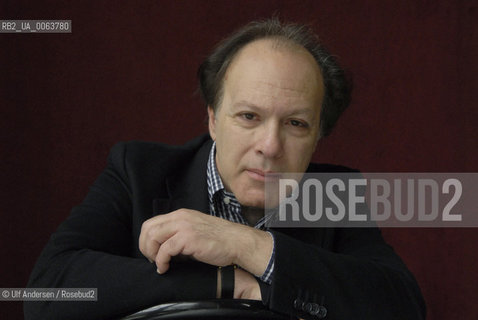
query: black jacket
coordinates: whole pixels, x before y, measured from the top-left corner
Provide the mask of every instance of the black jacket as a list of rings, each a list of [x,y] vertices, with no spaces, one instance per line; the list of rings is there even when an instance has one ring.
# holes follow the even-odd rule
[[[166,274],[158,275],[154,264],[149,263],[139,251],[138,241],[142,223],[154,215],[165,213],[181,208],[187,208],[209,213],[206,178],[207,158],[213,141],[205,134],[183,146],[171,146],[155,143],[138,142],[120,143],[112,148],[106,168],[93,185],[82,204],[74,208],[69,216],[52,236],[42,253],[30,277],[28,287],[85,288],[98,288],[98,302],[24,302],[25,319],[101,319],[118,317],[162,302],[215,299],[217,267],[193,261],[173,263]],[[303,310],[315,306],[323,306],[327,312],[325,319],[423,319],[425,312],[424,302],[415,279],[391,247],[386,244],[377,228],[325,229],[271,229],[274,236],[276,249],[274,278],[271,285],[260,284],[264,303],[273,311],[309,319],[318,319]],[[308,169],[314,172],[335,172],[347,170],[347,168],[328,165],[311,165]]]

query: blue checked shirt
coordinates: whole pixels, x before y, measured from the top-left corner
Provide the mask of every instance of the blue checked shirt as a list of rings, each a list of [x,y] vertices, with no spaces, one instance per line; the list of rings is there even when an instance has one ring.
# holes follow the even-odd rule
[[[223,184],[216,165],[215,158],[216,144],[214,142],[210,152],[207,167],[207,181],[209,202],[211,215],[225,219],[234,222],[246,225],[248,224],[242,215],[241,210],[241,206],[235,197],[233,193],[226,191]],[[260,278],[261,281],[271,284],[274,267],[275,247],[273,242],[273,248],[271,256],[265,272]],[[265,220],[263,216],[256,224],[254,228],[265,230]],[[274,238],[270,232],[272,237],[274,241]]]

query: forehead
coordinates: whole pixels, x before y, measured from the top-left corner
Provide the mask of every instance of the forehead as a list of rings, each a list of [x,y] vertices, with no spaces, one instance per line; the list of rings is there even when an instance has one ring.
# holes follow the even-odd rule
[[[323,97],[324,90],[323,81],[319,66],[311,54],[304,48],[298,45],[269,39],[253,41],[240,50],[229,66],[224,77],[224,85],[225,93],[242,99],[241,94],[250,95],[257,92],[270,98],[308,100],[308,102],[320,105]]]

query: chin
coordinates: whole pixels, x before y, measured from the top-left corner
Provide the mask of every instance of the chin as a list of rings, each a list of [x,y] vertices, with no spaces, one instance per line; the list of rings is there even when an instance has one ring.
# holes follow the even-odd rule
[[[264,201],[264,196],[262,193],[261,196],[255,195],[249,195],[237,196],[236,194],[236,197],[241,204],[241,205],[249,207],[264,208],[265,200]]]

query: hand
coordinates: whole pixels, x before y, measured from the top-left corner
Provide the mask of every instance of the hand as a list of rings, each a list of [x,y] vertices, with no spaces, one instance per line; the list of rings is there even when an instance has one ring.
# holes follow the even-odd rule
[[[169,268],[169,264],[172,256],[176,256],[180,254],[190,256],[195,259],[206,263],[218,266],[224,266],[232,264],[234,259],[234,245],[231,240],[227,235],[230,229],[234,227],[232,222],[192,210],[185,209],[181,209],[170,213],[157,216],[148,220],[143,223],[139,239],[139,248],[143,255],[151,261],[155,261],[158,269],[158,273],[165,273]]]
[[[260,287],[258,281],[249,273],[239,268],[235,269],[234,294],[234,299],[243,299],[260,300],[262,299],[261,294]]]
[[[246,226],[196,211],[187,209],[180,209],[173,212],[151,218],[143,223],[139,239],[139,248],[143,255],[151,261],[155,261],[159,273],[165,273],[169,268],[169,264],[172,256],[187,255],[202,262],[217,266],[224,266],[235,264],[240,266],[253,274],[262,275],[267,265],[272,249],[272,238],[268,233]]]

